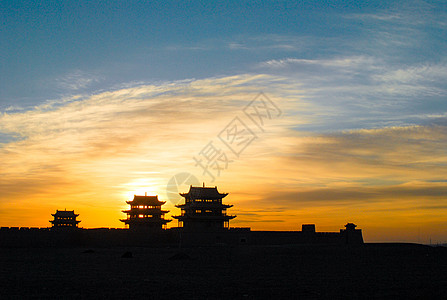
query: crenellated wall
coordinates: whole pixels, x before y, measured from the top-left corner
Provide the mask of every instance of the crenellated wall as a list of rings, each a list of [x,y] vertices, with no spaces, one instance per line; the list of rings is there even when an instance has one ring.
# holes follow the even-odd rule
[[[185,231],[181,228],[171,228],[160,232],[142,231],[137,231],[126,229],[105,228],[87,229],[62,228],[56,230],[52,228],[34,228],[2,227],[0,231],[0,247],[93,247],[136,246],[154,247],[159,246],[190,246],[222,244],[227,245],[275,245],[298,244],[336,244],[343,245],[363,244],[362,230],[358,229],[343,229],[338,232],[288,231],[252,231],[248,228],[234,228],[203,232],[199,231]]]

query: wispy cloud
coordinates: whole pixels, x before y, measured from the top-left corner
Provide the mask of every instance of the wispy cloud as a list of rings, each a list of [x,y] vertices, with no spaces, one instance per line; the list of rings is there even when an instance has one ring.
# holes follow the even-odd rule
[[[82,211],[84,226],[121,226],[118,220],[127,200],[134,193],[148,192],[166,197],[165,190],[168,179],[180,172],[189,172],[203,178],[202,170],[196,166],[192,158],[230,122],[260,90],[269,87],[269,94],[285,113],[257,139],[215,182],[222,190],[230,192],[227,202],[235,204],[234,213],[240,215],[235,224],[260,229],[291,229],[297,218],[325,226],[338,227],[348,220],[354,220],[365,227],[375,227],[377,221],[386,223],[391,212],[381,217],[386,206],[393,212],[394,221],[376,229],[377,235],[369,237],[377,240],[386,227],[398,228],[400,222],[409,222],[408,215],[412,213],[420,220],[429,215],[438,223],[437,214],[444,210],[447,172],[447,131],[442,122],[415,125],[339,131],[333,129],[331,133],[311,133],[301,130],[316,121],[320,113],[318,104],[308,97],[308,91],[289,78],[267,75],[241,75],[235,76],[171,82],[155,85],[141,85],[86,96],[62,99],[28,111],[4,113],[0,116],[0,132],[20,136],[20,140],[5,142],[0,149],[0,158],[2,162],[0,190],[2,211],[21,205],[48,212],[65,207]],[[367,60],[361,58],[356,60],[322,61],[321,65],[326,68],[356,68]],[[47,218],[30,217],[35,226],[46,226]],[[8,225],[20,226],[19,220],[8,219]],[[171,202],[167,206],[176,215],[176,209]],[[435,119],[440,120],[445,117],[439,113]],[[320,123],[331,122],[326,117]],[[310,64],[300,60],[298,64]]]
[[[308,37],[293,36],[273,34],[268,34],[264,35],[259,35],[246,37],[246,36],[235,37],[232,41],[227,42],[229,50],[239,50],[260,51],[273,50],[281,52],[301,51],[310,47],[314,44],[313,40]]]
[[[296,65],[305,65],[325,67],[338,68],[351,68],[359,69],[365,67],[374,68],[374,64],[376,63],[375,59],[371,57],[361,56],[353,56],[355,57],[350,57],[327,59],[306,59],[288,58],[277,60],[271,60],[264,62],[260,63],[260,66],[272,67],[277,68],[282,68],[291,66]]]
[[[248,178],[239,184],[254,193],[246,201],[241,200],[237,203],[236,214],[240,210],[244,219],[262,219],[261,215],[244,216],[249,210],[282,207],[287,207],[283,213],[286,224],[311,222],[319,224],[331,224],[332,228],[347,220],[352,220],[373,231],[367,238],[373,240],[382,240],[385,235],[391,240],[403,240],[402,235],[410,237],[418,229],[436,236],[433,227],[446,222],[442,216],[446,213],[447,197],[447,185],[443,179],[447,177],[447,131],[445,126],[411,126],[355,130],[330,134],[308,135],[287,133],[283,135],[272,136],[256,145],[251,151],[257,154],[257,159],[247,158],[253,169],[240,167],[234,172],[241,178]],[[235,194],[233,199],[243,199],[248,197],[244,194]],[[257,228],[268,229],[268,225],[258,223]],[[248,226],[250,222],[239,221],[240,226]],[[229,177],[224,184],[232,185],[232,181]],[[269,150],[268,145],[274,145],[275,150]],[[278,223],[274,226],[288,228]],[[263,171],[255,173],[255,169]]]
[[[212,39],[204,40],[188,45],[172,45],[165,47],[166,50],[173,51],[219,51],[223,49],[233,51],[245,51],[254,52],[271,51],[288,52],[301,51],[310,48],[314,43],[310,37],[303,37],[286,35],[270,34],[260,35],[253,36],[239,35],[234,37],[221,39]]]
[[[7,112],[11,112],[24,110],[24,108],[20,106],[14,105],[15,106],[10,106],[5,108],[4,111]]]
[[[343,15],[343,18],[360,20],[363,22],[373,22],[379,26],[395,27],[396,25],[409,27],[428,26],[432,26],[442,28],[446,28],[445,16],[445,12],[439,9],[436,5],[432,5],[424,1],[410,1],[407,3],[403,3],[398,7],[392,8],[374,13],[363,13],[359,14],[357,13]]]
[[[130,188],[151,189],[146,182],[152,182],[157,188],[157,193],[161,193],[169,178],[177,172],[194,168],[192,157],[234,117],[235,112],[240,111],[257,94],[267,81],[274,80],[268,76],[248,75],[175,82],[159,85],[145,85],[81,97],[75,97],[49,102],[32,110],[0,114],[0,133],[19,136],[20,140],[6,142],[0,149],[0,158],[3,163],[0,172],[2,179],[0,186],[2,194],[1,207],[5,209],[14,203],[34,206],[41,202],[37,199],[46,198],[46,206],[56,205],[65,206],[67,202],[80,207],[88,205],[107,210],[110,202],[104,203],[104,192],[111,197],[112,205],[118,213]],[[79,199],[80,194],[88,194],[99,202],[93,205]],[[19,194],[28,194],[27,200],[21,200]],[[114,219],[115,227],[120,224]]]
[[[81,70],[75,70],[59,78],[55,78],[56,85],[61,89],[69,91],[76,91],[84,89],[95,83],[97,83],[102,79],[98,76]]]
[[[422,64],[413,66],[409,66],[405,68],[401,68],[387,72],[386,73],[374,76],[376,80],[384,82],[409,84],[411,85],[424,83],[428,84],[433,83],[438,83],[447,76],[447,64],[442,62],[437,64],[429,63]]]
[[[378,127],[406,125],[421,121],[422,116],[430,114],[438,114],[447,111],[447,107],[442,100],[447,93],[443,80],[447,71],[445,63],[426,63],[410,65],[392,64],[385,59],[363,55],[361,56],[347,56],[317,59],[287,58],[276,60],[269,60],[259,64],[258,68],[266,73],[293,78],[299,84],[303,98],[312,104],[314,117],[311,123],[313,128],[322,130],[326,128],[339,129],[372,128]],[[320,120],[324,120],[325,126],[319,126]],[[329,127],[330,119],[333,119],[333,124]]]

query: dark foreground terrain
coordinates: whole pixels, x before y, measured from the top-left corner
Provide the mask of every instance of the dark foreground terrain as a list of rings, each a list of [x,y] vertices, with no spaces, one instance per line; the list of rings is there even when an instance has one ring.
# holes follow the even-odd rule
[[[355,247],[303,245],[289,246],[242,246],[238,247],[222,246],[180,249],[172,248],[44,248],[25,249],[0,248],[0,299],[44,299],[48,298],[59,299],[111,298],[178,299],[305,299],[332,298],[341,299],[364,298],[426,298],[447,299],[447,248],[407,244],[367,244]]]

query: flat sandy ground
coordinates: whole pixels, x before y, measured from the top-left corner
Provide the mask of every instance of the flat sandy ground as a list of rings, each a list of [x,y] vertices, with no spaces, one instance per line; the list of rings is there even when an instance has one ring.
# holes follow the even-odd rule
[[[447,248],[400,244],[380,245],[368,244],[358,247],[344,247],[307,245],[275,246],[222,246],[180,249],[176,248],[91,248],[70,248],[0,249],[0,299],[108,299],[257,299],[318,299],[322,298],[343,299],[371,298],[384,299],[407,298],[447,299]],[[121,258],[126,251],[132,252],[132,258]]]

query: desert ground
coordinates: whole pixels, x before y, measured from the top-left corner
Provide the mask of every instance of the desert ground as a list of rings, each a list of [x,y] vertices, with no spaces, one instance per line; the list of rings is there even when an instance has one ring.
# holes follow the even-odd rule
[[[447,298],[447,248],[408,244],[366,244],[361,246],[290,245],[286,246],[234,246],[222,245],[209,247],[177,248],[0,248],[0,299],[6,299],[156,299],[356,299],[361,298],[372,299]]]

